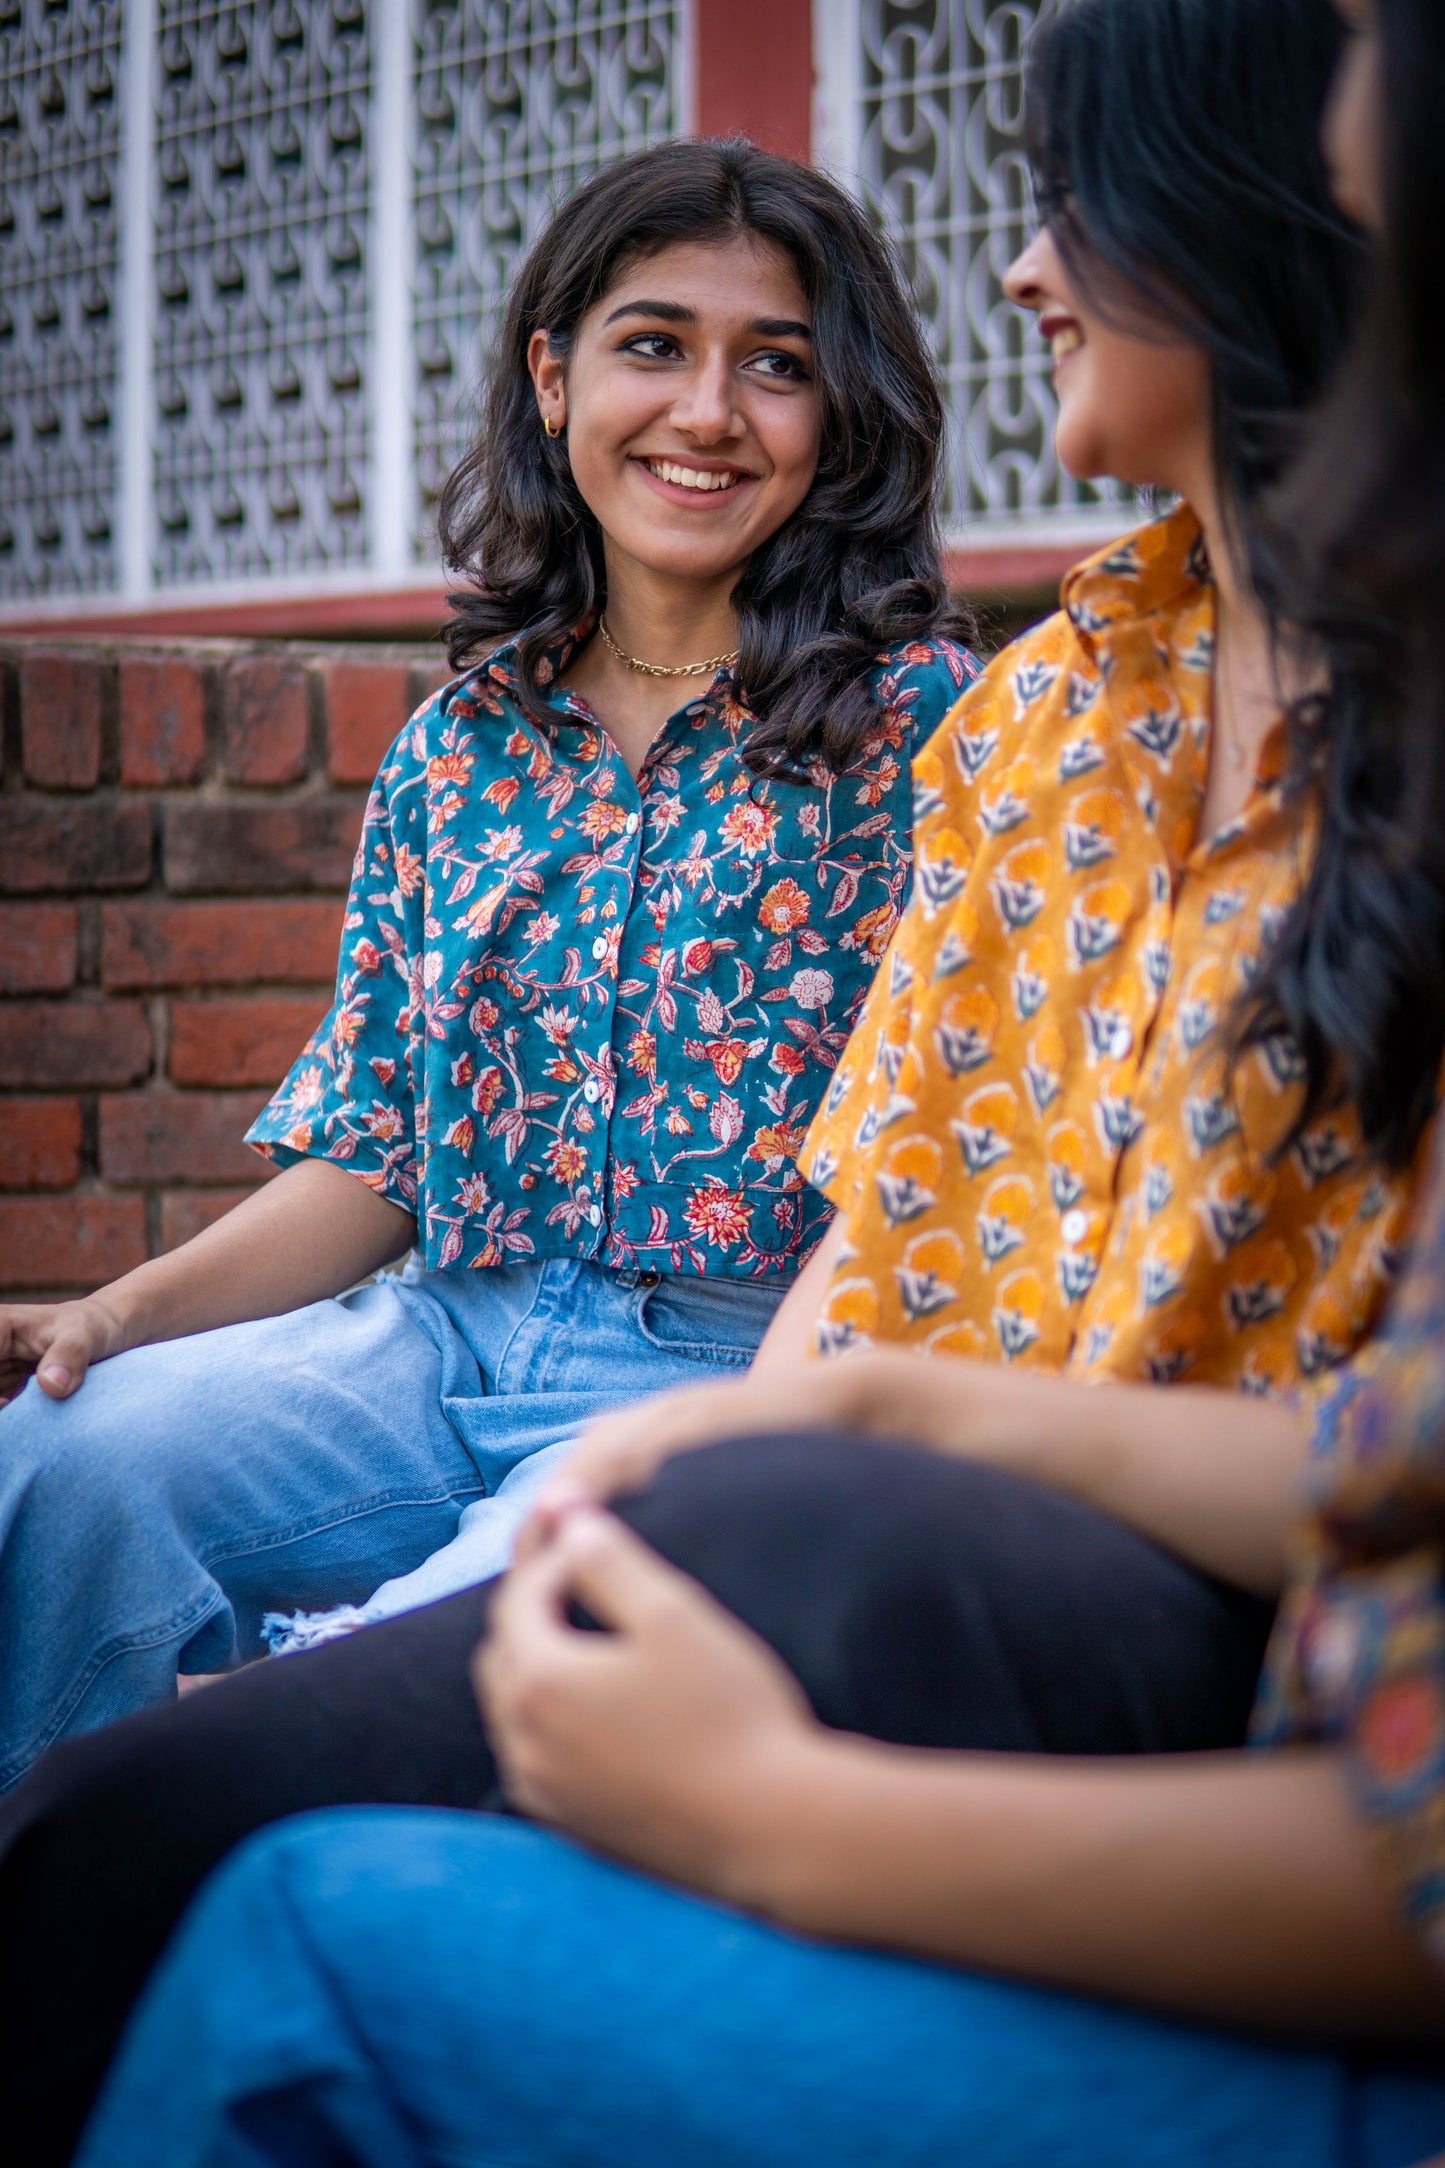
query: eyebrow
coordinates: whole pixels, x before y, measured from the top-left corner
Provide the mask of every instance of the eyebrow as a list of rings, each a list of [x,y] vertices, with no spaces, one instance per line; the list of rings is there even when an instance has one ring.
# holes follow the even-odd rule
[[[697,312],[683,304],[663,300],[639,299],[620,306],[605,319],[604,328],[628,317],[640,316],[675,324],[693,324],[697,322]],[[811,326],[798,320],[779,318],[756,318],[745,327],[750,334],[767,338],[793,337],[805,340],[811,340]]]

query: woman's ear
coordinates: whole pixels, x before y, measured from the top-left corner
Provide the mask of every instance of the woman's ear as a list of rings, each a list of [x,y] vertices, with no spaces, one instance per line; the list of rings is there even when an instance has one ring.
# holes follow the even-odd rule
[[[548,331],[541,328],[532,334],[528,346],[527,361],[535,390],[541,420],[551,435],[560,435],[566,424],[566,390],[564,361],[554,352]]]

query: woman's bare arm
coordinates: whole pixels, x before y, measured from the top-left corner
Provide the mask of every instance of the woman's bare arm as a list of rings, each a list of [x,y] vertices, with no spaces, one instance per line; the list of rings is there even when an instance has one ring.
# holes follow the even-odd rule
[[[579,1511],[500,1591],[476,1666],[477,1685],[512,1798],[525,1809],[635,1864],[813,1935],[893,1949],[1212,2020],[1280,2032],[1445,2034],[1445,1984],[1402,1925],[1338,1758],[1321,1750],[1088,1762],[902,1749],[823,1729],[770,1649],[612,1517]],[[582,1634],[569,1623],[569,1604],[581,1602],[609,1631]]]
[[[927,1355],[905,1348],[879,1348],[813,1361],[771,1344],[771,1336],[743,1380],[683,1389],[610,1413],[590,1428],[539,1504],[539,1536],[563,1508],[583,1494],[599,1500],[644,1486],[663,1460],[730,1437],[798,1429],[851,1429],[1010,1469],[1081,1499],[1223,1579],[1262,1594],[1278,1593],[1286,1573],[1288,1535],[1308,1448],[1304,1423],[1290,1407],[1222,1391],[1136,1385],[1086,1386],[1057,1375]]]
[[[774,1316],[750,1368],[750,1378],[758,1380],[805,1362],[812,1355],[814,1327],[839,1254],[846,1242],[847,1223],[840,1214],[830,1224],[813,1255],[798,1276]]]
[[[287,1169],[190,1242],[116,1280],[84,1300],[53,1305],[0,1305],[0,1394],[12,1389],[30,1369],[38,1368],[42,1389],[59,1399],[79,1388],[89,1364],[138,1345],[291,1310],[340,1291],[405,1251],[415,1237],[415,1218],[335,1163],[309,1158]]]
[[[904,1428],[907,1436],[942,1452],[1006,1467],[1079,1498],[1221,1578],[1262,1594],[1277,1594],[1287,1571],[1287,1546],[1308,1451],[1307,1425],[1292,1405],[1219,1390],[1129,1384],[1083,1386],[1066,1377],[915,1355],[905,1349],[874,1349],[830,1364],[829,1387],[848,1405],[848,1422],[886,1437]]]

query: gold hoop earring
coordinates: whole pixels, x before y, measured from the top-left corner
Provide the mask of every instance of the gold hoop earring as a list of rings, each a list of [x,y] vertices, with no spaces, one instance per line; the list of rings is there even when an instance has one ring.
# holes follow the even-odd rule
[[[561,437],[563,433],[564,424],[559,423],[554,427],[551,419],[544,419],[544,432],[549,438],[554,440]]]

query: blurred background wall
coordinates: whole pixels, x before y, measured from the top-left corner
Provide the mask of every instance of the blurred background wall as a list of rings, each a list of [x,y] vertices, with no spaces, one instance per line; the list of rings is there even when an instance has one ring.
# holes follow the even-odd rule
[[[860,196],[895,244],[948,385],[949,549],[955,582],[991,606],[991,636],[1044,607],[1064,565],[1127,522],[1129,508],[1062,478],[1052,454],[1049,357],[998,284],[1029,223],[1020,129],[1020,53],[1037,9],[1026,0],[0,0],[0,1291],[39,1296],[85,1289],[184,1239],[268,1172],[239,1139],[327,1003],[352,849],[370,776],[409,709],[439,677],[443,586],[430,525],[437,487],[473,425],[475,385],[512,267],[554,201],[601,162],[677,132],[734,133],[825,164]]]
[[[1026,0],[0,0],[0,630],[86,623],[95,629],[388,637],[429,635],[441,613],[430,513],[440,481],[471,427],[474,388],[511,268],[555,200],[601,162],[678,132],[737,133],[823,163],[860,196],[896,244],[949,387],[949,544],[959,583],[1006,591],[1043,587],[1086,541],[1123,525],[1121,510],[1061,476],[1051,450],[1048,360],[1035,334],[1001,298],[998,277],[1026,230],[1029,203],[1020,136],[1020,53],[1037,8]]]

